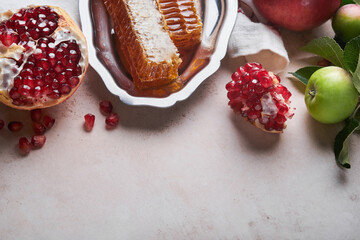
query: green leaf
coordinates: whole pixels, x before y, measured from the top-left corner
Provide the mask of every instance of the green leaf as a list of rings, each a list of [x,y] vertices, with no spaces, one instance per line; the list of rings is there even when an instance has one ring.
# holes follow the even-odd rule
[[[351,167],[350,163],[349,154],[349,148],[348,143],[350,135],[360,126],[360,122],[356,119],[355,118],[351,118],[346,124],[344,128],[339,132],[335,138],[334,149],[335,157],[338,164],[345,168],[349,168]]]
[[[348,4],[354,4],[354,0],[342,0],[341,5],[342,6]]]
[[[358,62],[357,65],[355,72],[353,74],[353,78],[352,80],[355,87],[360,94],[360,62]]]
[[[354,73],[357,67],[359,59],[360,47],[360,36],[358,36],[349,41],[346,45],[344,51],[344,60],[346,68],[346,69],[352,73]]]
[[[294,73],[295,72],[288,72],[291,74],[295,77],[299,79],[304,85],[307,85],[309,79],[313,73],[323,67],[317,66],[307,66],[309,67],[305,67],[298,70]]]
[[[359,5],[360,5],[360,0],[353,0],[353,2]]]
[[[344,53],[343,51],[337,42],[333,39],[329,37],[325,36],[326,37],[321,37],[313,40],[301,49],[303,50],[312,53],[316,54],[328,60],[333,63],[333,64],[342,68],[345,68],[344,57]]]

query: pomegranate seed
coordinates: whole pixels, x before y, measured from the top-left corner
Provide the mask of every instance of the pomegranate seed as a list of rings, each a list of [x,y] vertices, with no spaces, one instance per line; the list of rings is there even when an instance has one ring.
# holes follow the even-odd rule
[[[3,120],[1,118],[0,121],[0,130],[3,129],[3,128],[5,124]]]
[[[64,68],[61,63],[61,61],[58,61],[54,67],[55,72],[59,73],[63,71],[64,69]]]
[[[105,121],[107,130],[108,129],[113,129],[118,125],[119,121],[119,117],[117,113],[111,113],[106,117]]]
[[[14,100],[20,98],[21,95],[20,94],[18,91],[19,90],[15,87],[13,87],[9,92],[9,94],[10,98]]]
[[[41,60],[40,58],[39,64],[42,69],[46,71],[48,71],[50,69],[51,65],[51,64],[48,59],[44,58],[42,58]]]
[[[37,40],[40,36],[40,30],[37,28],[31,28],[33,29],[29,29],[29,31],[28,31],[32,39]]]
[[[27,69],[23,69],[20,73],[20,75],[23,79],[24,78],[28,76],[32,76],[33,75],[33,71],[29,68],[25,68]]]
[[[14,79],[14,85],[13,83],[14,87],[19,88],[23,83],[22,77],[20,76],[16,76]]]
[[[233,88],[234,88],[235,84],[235,81],[230,81],[232,82],[227,83],[225,87],[227,91],[228,89],[228,91]]]
[[[22,85],[18,90],[18,92],[21,94],[19,95],[28,96],[31,94],[31,87],[27,85]]]
[[[46,137],[43,135],[34,135],[36,136],[32,136],[31,141],[32,146],[36,149],[42,148],[46,141]]]
[[[33,70],[35,66],[34,62],[29,61],[25,63],[23,69],[28,69],[32,72],[30,72],[26,74],[32,75],[33,74],[32,71]]]
[[[260,77],[260,83],[264,88],[268,88],[272,86],[273,85],[273,81],[271,77],[267,76],[264,76]]]
[[[241,75],[237,72],[234,72],[231,76],[232,80],[235,81],[235,82],[240,80],[241,79]]]
[[[48,128],[48,130],[52,128],[55,123],[55,119],[49,116],[45,115],[43,118],[43,123],[46,128],[47,130]]]
[[[38,122],[33,122],[32,126],[35,133],[35,134],[40,135],[44,134],[46,130],[45,126],[42,123]]]
[[[289,111],[289,109],[287,105],[281,102],[276,102],[276,105],[278,109],[278,113],[282,115],[283,115]]]
[[[51,92],[48,96],[53,99],[58,99],[62,96],[61,95],[58,89],[53,89],[52,94]]]
[[[48,54],[50,65],[53,66],[55,65],[57,61],[55,57],[55,54],[54,53],[50,53]]]
[[[79,78],[75,76],[74,76],[70,78],[69,77],[68,84],[73,88],[79,84]]]
[[[61,84],[60,88],[59,89],[60,93],[65,95],[70,93],[71,91],[71,87],[67,84]]]
[[[279,124],[283,124],[286,120],[286,117],[282,115],[278,114],[277,114],[274,120],[275,120],[275,122]]]
[[[19,140],[18,146],[20,151],[21,151],[22,154],[29,154],[30,150],[31,152],[32,146],[31,144],[26,137],[21,137]]]
[[[113,108],[113,106],[111,102],[106,100],[102,100],[104,101],[100,101],[99,105],[100,109],[100,112],[104,115],[106,116],[112,112]]]
[[[260,111],[255,110],[251,109],[247,111],[247,115],[248,119],[253,120],[255,120],[261,116],[261,115]]]
[[[84,126],[85,130],[89,132],[90,131],[93,129],[94,124],[95,120],[95,116],[92,114],[89,113],[85,115],[84,118],[85,119]]]
[[[244,68],[245,67],[240,66],[237,70],[238,74],[241,76],[246,72]]]
[[[62,59],[64,56],[64,50],[61,48],[60,48],[56,50],[55,55],[58,60]]]
[[[20,131],[23,127],[23,123],[18,121],[11,121],[10,123],[9,121],[8,128],[9,130],[13,132],[15,132]]]
[[[36,86],[34,89],[33,94],[32,96],[36,98],[39,98],[42,94],[42,88],[40,86]]]

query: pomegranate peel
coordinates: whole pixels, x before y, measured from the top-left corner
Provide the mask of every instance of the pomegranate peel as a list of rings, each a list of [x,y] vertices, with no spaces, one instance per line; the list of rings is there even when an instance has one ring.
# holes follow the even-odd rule
[[[58,7],[52,6],[30,6],[16,11],[10,11],[0,14],[0,101],[13,108],[28,110],[53,106],[62,102],[71,96],[77,89],[80,85],[82,81],[88,66],[88,53],[86,39],[78,26],[64,10]]]
[[[241,114],[246,120],[255,126],[267,132],[274,133],[282,133],[286,126],[286,121],[294,116],[293,109],[290,105],[290,100],[291,94],[286,87],[280,84],[280,78],[273,73],[266,70],[258,63],[247,63],[244,67],[240,67],[231,75],[232,81],[226,84],[227,94],[229,101],[228,105],[237,113]]]

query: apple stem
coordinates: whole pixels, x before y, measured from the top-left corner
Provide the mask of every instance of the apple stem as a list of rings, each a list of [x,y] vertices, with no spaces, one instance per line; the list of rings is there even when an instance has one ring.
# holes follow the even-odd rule
[[[316,93],[316,91],[317,90],[313,89],[309,91],[309,95],[312,97],[315,97]]]

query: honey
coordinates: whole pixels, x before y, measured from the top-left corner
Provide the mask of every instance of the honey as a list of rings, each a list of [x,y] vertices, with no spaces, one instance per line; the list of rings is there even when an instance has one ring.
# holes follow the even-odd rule
[[[178,68],[182,61],[179,56],[178,51],[162,24],[160,14],[150,0],[103,0],[109,14],[113,22],[114,29],[119,42],[123,57],[127,63],[129,70],[134,82],[135,86],[141,89],[161,86],[170,83],[178,78]]]
[[[157,6],[159,10],[162,15],[163,20],[165,29],[168,31],[171,38],[175,45],[179,50],[181,52],[185,50],[189,49],[197,45],[201,41],[202,23],[196,9],[195,4],[193,0],[156,0]]]

